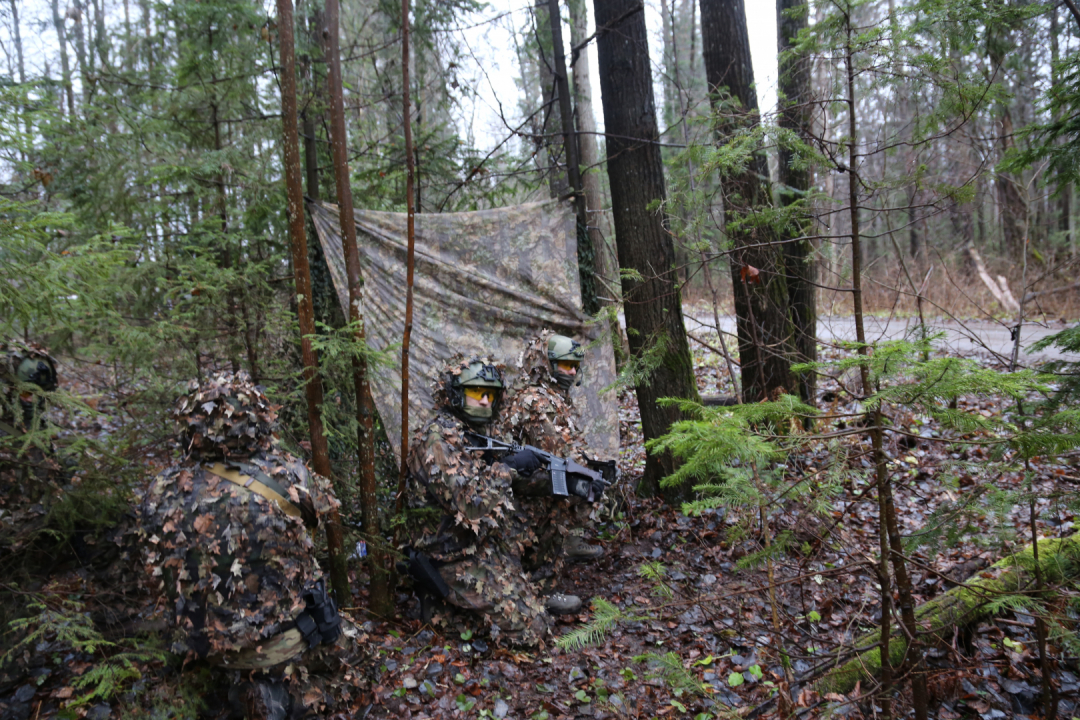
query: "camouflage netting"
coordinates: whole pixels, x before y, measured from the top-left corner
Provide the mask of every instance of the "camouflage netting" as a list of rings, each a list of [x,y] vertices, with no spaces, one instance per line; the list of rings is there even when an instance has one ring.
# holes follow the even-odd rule
[[[577,339],[587,346],[587,369],[582,386],[574,389],[575,404],[591,455],[614,458],[618,451],[618,425],[615,393],[598,394],[615,379],[614,357],[609,338],[600,325],[590,325],[581,308],[574,218],[569,205],[552,201],[470,213],[416,214],[414,317],[410,363],[410,430],[415,433],[432,415],[431,380],[451,356],[486,355],[513,369],[528,341],[545,328]],[[356,221],[365,284],[363,313],[368,340],[376,350],[401,341],[404,329],[405,287],[407,239],[405,214],[357,210]],[[308,206],[320,239],[343,311],[348,315],[348,289],[336,206],[310,202]],[[400,445],[400,352],[392,365],[374,372],[371,391],[396,453]]]

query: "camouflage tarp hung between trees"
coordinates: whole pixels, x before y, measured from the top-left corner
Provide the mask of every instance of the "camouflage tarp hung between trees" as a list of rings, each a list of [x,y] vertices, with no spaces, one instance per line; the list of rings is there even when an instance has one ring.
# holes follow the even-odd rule
[[[569,205],[549,201],[479,212],[415,215],[415,304],[411,353],[410,412],[411,432],[423,424],[431,415],[430,385],[438,369],[455,353],[489,356],[507,365],[508,382],[516,378],[516,362],[527,341],[544,328],[576,338],[589,346],[582,385],[573,392],[591,455],[613,458],[619,450],[615,393],[599,394],[616,377],[611,340],[599,325],[590,325],[581,307],[573,213]],[[363,320],[370,345],[378,350],[401,340],[404,328],[406,249],[406,214],[355,210],[364,284]],[[308,202],[340,303],[347,316],[348,290],[336,205]],[[372,370],[372,395],[395,453],[400,445],[400,356],[389,367]]]

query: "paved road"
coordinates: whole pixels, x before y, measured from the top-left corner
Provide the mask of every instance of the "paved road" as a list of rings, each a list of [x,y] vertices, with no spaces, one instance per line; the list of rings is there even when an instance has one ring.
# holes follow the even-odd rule
[[[988,321],[962,321],[934,320],[930,322],[932,329],[946,331],[945,346],[962,355],[997,356],[1006,363],[1011,356],[1013,344],[1008,326]],[[1039,339],[1058,332],[1068,326],[1055,322],[1051,327],[1043,327],[1033,324],[1025,324],[1022,334],[1021,350],[1018,361],[1021,365],[1028,366],[1050,360],[1063,359],[1080,362],[1080,355],[1061,352],[1053,347],[1036,353],[1028,354],[1023,350]],[[868,340],[896,339],[901,338],[916,325],[916,319],[868,317],[864,323]],[[852,317],[831,316],[820,319],[818,325],[818,338],[825,343],[835,340],[855,341],[855,326]],[[688,332],[712,329],[713,319],[704,313],[687,311],[685,316]],[[735,319],[731,316],[721,316],[720,320],[725,332],[735,334]]]

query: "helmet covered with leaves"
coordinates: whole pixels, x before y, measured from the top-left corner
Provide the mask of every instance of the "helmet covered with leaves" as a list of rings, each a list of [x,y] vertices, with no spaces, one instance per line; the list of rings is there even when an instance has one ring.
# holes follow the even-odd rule
[[[0,352],[6,359],[7,366],[4,370],[5,380],[13,384],[18,383],[33,384],[45,391],[55,391],[58,386],[56,364],[46,348],[40,344],[11,340],[0,344]]]
[[[220,458],[242,458],[266,451],[276,444],[277,410],[245,372],[234,373],[218,373],[202,381],[188,382],[188,392],[178,399],[172,412],[186,452],[203,459]]]
[[[466,362],[452,362],[443,373],[443,391],[445,395],[445,402],[454,413],[463,420],[471,424],[482,425],[490,423],[497,415],[497,409],[505,385],[502,372],[494,362],[487,358],[474,358]]]

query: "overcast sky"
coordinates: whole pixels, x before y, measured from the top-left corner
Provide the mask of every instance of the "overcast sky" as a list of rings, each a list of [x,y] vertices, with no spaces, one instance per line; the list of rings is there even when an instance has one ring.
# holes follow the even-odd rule
[[[473,141],[484,151],[506,138],[507,132],[499,112],[509,120],[520,119],[515,81],[518,71],[512,32],[526,27],[531,0],[491,0],[485,9],[461,23],[470,27],[457,36],[467,44],[467,53],[459,61],[461,77],[477,91],[477,101],[462,103],[461,129],[473,128]],[[764,113],[775,105],[776,65],[775,3],[759,0],[746,0],[747,21],[760,107]],[[20,27],[26,55],[27,74],[38,77],[48,68],[51,75],[57,74],[58,54],[55,31],[52,25],[51,0],[16,0],[20,8]],[[661,21],[658,1],[647,0],[645,14],[649,35],[649,48],[655,69],[662,52]],[[603,128],[602,109],[595,43],[588,47],[597,126]],[[122,21],[123,3],[118,0],[104,0],[110,26]],[[268,18],[276,15],[275,0],[261,0]],[[592,6],[589,2],[589,33],[594,31]],[[64,13],[71,0],[60,0],[60,12]],[[564,23],[564,42],[569,44],[570,30]],[[4,50],[11,52],[10,38],[4,38]],[[8,36],[11,28],[9,20],[5,24]]]
[[[480,15],[499,19],[489,24],[480,24],[462,34],[471,52],[483,60],[473,69],[475,81],[473,85],[479,96],[476,106],[467,108],[466,112],[471,112],[478,145],[485,149],[505,137],[506,129],[499,115],[500,110],[509,117],[517,117],[515,78],[518,72],[510,25],[520,29],[524,27],[529,13],[530,0],[491,0],[487,10]],[[747,23],[760,109],[765,113],[775,106],[777,69],[775,4],[759,0],[746,0]],[[649,50],[655,69],[662,55],[662,21],[659,5],[655,0],[647,0],[645,14],[649,37]],[[595,43],[588,48],[597,127],[604,128]],[[594,32],[593,11],[589,2],[589,33]],[[564,19],[564,43],[569,45],[569,30]],[[659,103],[660,89],[657,85],[655,92]]]

